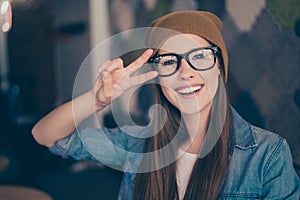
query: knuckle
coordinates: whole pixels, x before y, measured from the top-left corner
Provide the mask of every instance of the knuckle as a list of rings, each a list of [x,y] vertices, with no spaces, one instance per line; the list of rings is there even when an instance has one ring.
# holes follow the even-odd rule
[[[123,65],[124,63],[122,59],[121,58],[117,58],[113,60],[115,61],[114,62],[118,65],[124,66]]]
[[[105,99],[107,99],[111,97],[112,96],[108,93],[104,93],[103,95]]]
[[[109,90],[105,89],[103,92],[103,99],[106,99],[103,101],[106,101],[111,98],[111,92]]]

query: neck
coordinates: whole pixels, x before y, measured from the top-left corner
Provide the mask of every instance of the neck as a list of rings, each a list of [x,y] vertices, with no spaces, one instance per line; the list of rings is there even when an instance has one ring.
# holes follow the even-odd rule
[[[185,151],[191,153],[198,154],[202,145],[204,138],[206,134],[207,126],[209,118],[210,110],[211,106],[206,106],[201,112],[193,114],[182,114],[183,119],[187,128],[190,140],[187,141],[182,147]]]

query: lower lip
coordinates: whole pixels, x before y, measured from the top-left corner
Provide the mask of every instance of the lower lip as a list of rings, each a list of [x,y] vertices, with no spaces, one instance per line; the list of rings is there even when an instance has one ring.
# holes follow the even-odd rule
[[[203,86],[204,87],[203,85],[200,89],[192,93],[184,94],[178,92],[179,95],[183,98],[193,98],[199,94],[202,90]]]

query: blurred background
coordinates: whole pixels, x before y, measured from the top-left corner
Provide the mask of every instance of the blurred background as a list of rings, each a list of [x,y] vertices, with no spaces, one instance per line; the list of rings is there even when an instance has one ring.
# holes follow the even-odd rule
[[[6,10],[1,8],[0,57],[0,185],[16,185],[35,188],[44,192],[54,199],[116,199],[122,173],[98,164],[84,161],[65,160],[51,154],[48,150],[34,142],[31,133],[32,126],[43,116],[57,106],[72,99],[72,90],[77,71],[87,55],[98,44],[111,36],[123,31],[146,26],[155,18],[175,10],[207,10],[213,12],[223,20],[223,34],[229,53],[229,73],[228,90],[230,102],[244,118],[253,124],[275,132],[287,139],[290,144],[296,170],[300,176],[300,11],[300,0],[184,0],[64,0],[10,0],[12,8],[12,26],[10,30],[3,25],[7,15]],[[109,119],[109,111],[102,122],[108,126],[112,126]],[[1,5],[7,1],[0,0]]]

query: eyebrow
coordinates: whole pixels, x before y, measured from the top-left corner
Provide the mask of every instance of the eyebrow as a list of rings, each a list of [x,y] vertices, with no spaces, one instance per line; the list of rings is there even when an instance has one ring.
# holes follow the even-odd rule
[[[176,54],[181,55],[191,51],[195,50],[199,48],[205,48],[212,47],[212,45],[208,45],[210,46],[200,46],[189,49],[189,50],[182,53],[178,53],[172,52],[165,50],[161,50],[164,51],[168,51],[165,53],[159,53],[160,50],[156,51],[158,52],[153,55],[154,56],[158,55],[171,54]]]

